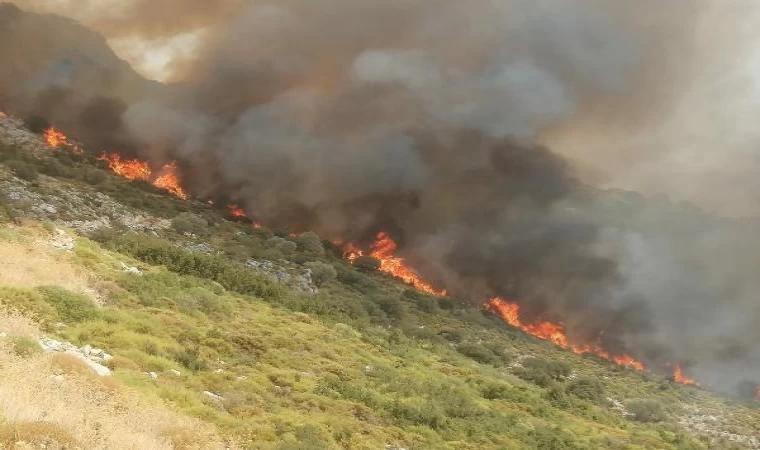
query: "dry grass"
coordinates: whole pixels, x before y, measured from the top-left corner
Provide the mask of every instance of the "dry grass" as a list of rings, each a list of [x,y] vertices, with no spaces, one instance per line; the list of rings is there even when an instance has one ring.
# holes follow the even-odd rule
[[[51,449],[107,449],[119,450],[204,449],[226,448],[212,427],[200,421],[182,416],[156,401],[150,402],[124,386],[116,379],[99,377],[77,357],[64,354],[41,354],[23,358],[16,355],[9,344],[3,343],[0,348],[0,416],[6,420],[0,428],[0,448],[21,450],[42,448]],[[35,337],[40,335],[39,328],[31,321],[16,314],[0,311],[0,330],[7,330],[16,335]]]
[[[86,272],[65,260],[65,255],[52,248],[45,248],[41,245],[33,245],[14,242],[0,242],[0,285],[27,288],[52,285],[63,287],[72,291],[84,293],[88,292],[88,280]]]
[[[187,443],[192,441],[197,449],[223,448],[222,444],[210,427],[195,420],[183,417],[158,404],[151,404],[122,386],[115,380],[102,380],[75,358],[64,355],[42,355],[24,359],[17,357],[5,349],[0,348],[0,412],[10,424],[35,424],[44,422],[66,432],[73,440],[82,444],[82,448],[93,449],[170,449],[179,447],[188,448]],[[22,436],[20,440],[29,442],[28,436]],[[180,442],[173,442],[172,437],[180,438]],[[54,376],[63,373],[63,379]]]
[[[8,423],[0,426],[0,448],[12,450],[21,450],[43,448],[51,450],[78,449],[82,447],[70,434],[56,425],[48,422],[20,422],[18,423]]]

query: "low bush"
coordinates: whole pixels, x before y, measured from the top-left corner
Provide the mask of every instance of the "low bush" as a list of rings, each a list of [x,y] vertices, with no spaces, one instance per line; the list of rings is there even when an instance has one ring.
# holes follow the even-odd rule
[[[36,167],[32,165],[27,162],[20,160],[10,160],[5,163],[7,167],[11,169],[15,176],[24,180],[32,182],[36,181],[39,177],[39,173]]]
[[[28,357],[43,352],[37,340],[28,337],[22,336],[12,336],[8,338],[13,350],[16,355],[22,357]]]
[[[600,404],[605,401],[605,393],[604,386],[597,380],[589,378],[580,378],[569,383],[566,389],[567,393],[579,398],[593,403]]]
[[[311,271],[311,278],[315,285],[320,286],[324,285],[324,284],[334,280],[337,276],[337,271],[332,265],[325,263],[315,261],[306,263],[304,266]]]
[[[192,213],[187,212],[177,215],[172,221],[172,225],[173,229],[180,233],[188,233],[202,236],[208,233],[208,223],[204,218]]]
[[[661,422],[666,420],[667,416],[661,403],[655,400],[647,399],[634,399],[627,402],[626,407],[628,413],[632,415],[633,420],[646,423],[657,422]]]
[[[60,321],[67,323],[77,323],[96,318],[99,313],[97,308],[93,302],[86,296],[72,292],[60,287],[43,287],[38,289],[44,300],[54,308]]]

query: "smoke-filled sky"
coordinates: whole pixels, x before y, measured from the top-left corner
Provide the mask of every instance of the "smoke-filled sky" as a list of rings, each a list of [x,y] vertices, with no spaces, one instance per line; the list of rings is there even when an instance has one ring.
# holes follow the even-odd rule
[[[605,349],[629,351],[656,365],[681,360],[706,382],[730,384],[742,378],[760,378],[758,279],[754,227],[728,221],[719,225],[687,206],[674,216],[672,204],[631,194],[601,194],[597,187],[614,186],[696,203],[717,214],[758,216],[760,127],[754,125],[760,109],[760,9],[753,0],[469,0],[255,0],[143,0],[110,2],[103,0],[32,0],[15,2],[21,6],[70,15],[105,35],[123,58],[173,84],[141,93],[137,82],[122,88],[112,70],[102,83],[77,80],[77,68],[98,66],[96,52],[72,57],[69,44],[27,45],[25,54],[0,49],[10,71],[35,66],[13,62],[43,54],[52,60],[18,87],[6,76],[7,95],[25,110],[50,113],[88,142],[135,153],[156,162],[177,158],[191,192],[238,201],[261,222],[301,230],[312,229],[332,239],[370,239],[377,231],[388,231],[401,243],[404,256],[432,282],[476,302],[495,294],[520,301],[527,313],[563,319],[571,335],[589,341],[603,334]]]
[[[381,24],[390,33],[408,26],[423,14],[427,22],[458,27],[429,33],[451,54],[472,52],[473,58],[489,44],[512,38],[517,33],[531,38],[530,49],[563,54],[575,64],[588,70],[606,70],[605,79],[584,80],[612,89],[617,82],[622,97],[612,109],[598,106],[596,111],[583,110],[568,121],[566,111],[558,111],[564,122],[544,132],[540,138],[555,150],[576,159],[594,182],[649,192],[664,192],[676,199],[686,199],[728,215],[759,213],[760,183],[755,175],[760,165],[756,143],[760,138],[755,118],[760,112],[760,6],[752,0],[689,0],[625,2],[555,0],[539,2],[504,0],[500,2],[473,1],[454,6],[451,2],[436,4],[432,12],[424,1],[402,2],[401,18],[385,17],[394,24],[386,27],[386,22],[344,2],[319,2],[319,9],[332,11],[324,33],[335,32],[335,24],[365,27],[368,23]],[[187,75],[182,61],[240,18],[254,2],[261,11],[271,2],[183,0],[16,0],[16,4],[32,10],[54,12],[74,18],[106,35],[117,52],[148,77],[161,80],[182,79]],[[618,117],[626,102],[643,103],[643,113],[633,122],[629,116]],[[653,46],[662,47],[651,66],[639,66]],[[611,11],[615,14],[605,30],[591,24]],[[256,42],[259,55],[268,48],[282,48],[283,42]],[[546,101],[564,101],[557,92],[545,91]],[[268,5],[285,11],[289,2]],[[555,108],[575,107],[571,99]],[[391,2],[381,10],[398,8],[398,2]],[[663,108],[665,116],[646,119]],[[274,18],[263,19],[270,26],[279,26]],[[630,83],[625,77],[638,77],[641,84]],[[492,114],[490,108],[482,108],[481,114]],[[561,41],[565,47],[550,48]],[[614,21],[623,19],[629,22],[622,25]],[[400,43],[403,35],[393,36]]]

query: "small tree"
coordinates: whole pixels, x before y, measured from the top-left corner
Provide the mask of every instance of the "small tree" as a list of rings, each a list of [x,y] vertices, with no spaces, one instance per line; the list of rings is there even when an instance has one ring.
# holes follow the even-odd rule
[[[311,271],[312,280],[316,286],[320,286],[335,279],[337,276],[337,271],[332,265],[320,262],[310,262],[305,264],[305,267]]]
[[[377,271],[380,267],[381,263],[379,259],[369,256],[359,256],[352,264],[359,270],[363,272],[373,272]]]
[[[665,421],[667,417],[663,405],[654,400],[646,399],[636,399],[628,402],[626,408],[635,421],[648,423]]]
[[[272,237],[265,242],[266,247],[280,251],[280,253],[286,257],[293,255],[295,252],[297,247],[296,243],[293,242],[280,237]]]
[[[309,256],[316,257],[324,256],[325,252],[324,246],[319,236],[313,232],[307,232],[300,235],[296,240],[298,250],[303,253]]]
[[[599,404],[603,402],[605,398],[605,393],[603,385],[597,380],[589,378],[580,378],[570,383],[566,389],[567,393],[584,400]]]
[[[199,216],[189,212],[178,214],[172,221],[172,227],[177,231],[181,233],[190,233],[198,235],[205,235],[208,231],[208,222]]]

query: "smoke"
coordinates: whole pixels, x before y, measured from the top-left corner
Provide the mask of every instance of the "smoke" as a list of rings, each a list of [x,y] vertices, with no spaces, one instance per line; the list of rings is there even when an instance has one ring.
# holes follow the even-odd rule
[[[200,2],[126,1],[113,10],[90,1],[78,19],[114,38],[164,39],[185,33],[200,35],[196,51],[171,65],[172,87],[140,87],[137,94],[81,82],[80,64],[32,69],[40,81],[20,105],[38,105],[53,85],[78,98],[68,120],[83,140],[160,161],[179,159],[187,187],[197,195],[235,200],[259,221],[281,228],[316,231],[328,238],[369,242],[380,231],[389,231],[402,246],[403,256],[430,281],[476,303],[495,294],[521,302],[527,315],[563,321],[574,339],[601,342],[612,351],[629,351],[656,365],[682,361],[706,381],[728,385],[760,368],[757,343],[754,259],[748,245],[753,227],[744,222],[719,222],[687,207],[590,187],[592,167],[612,167],[620,184],[676,185],[678,180],[653,181],[641,173],[655,165],[662,174],[684,155],[655,145],[677,141],[666,125],[684,116],[682,100],[694,98],[695,72],[728,42],[705,46],[707,17],[715,16],[717,7],[706,1],[632,2],[597,0],[409,1],[307,0]],[[31,109],[55,111],[61,99]],[[55,9],[52,2],[35,1],[33,7]],[[4,87],[0,93],[19,92],[18,86]],[[48,62],[65,50],[60,49],[45,57]]]

